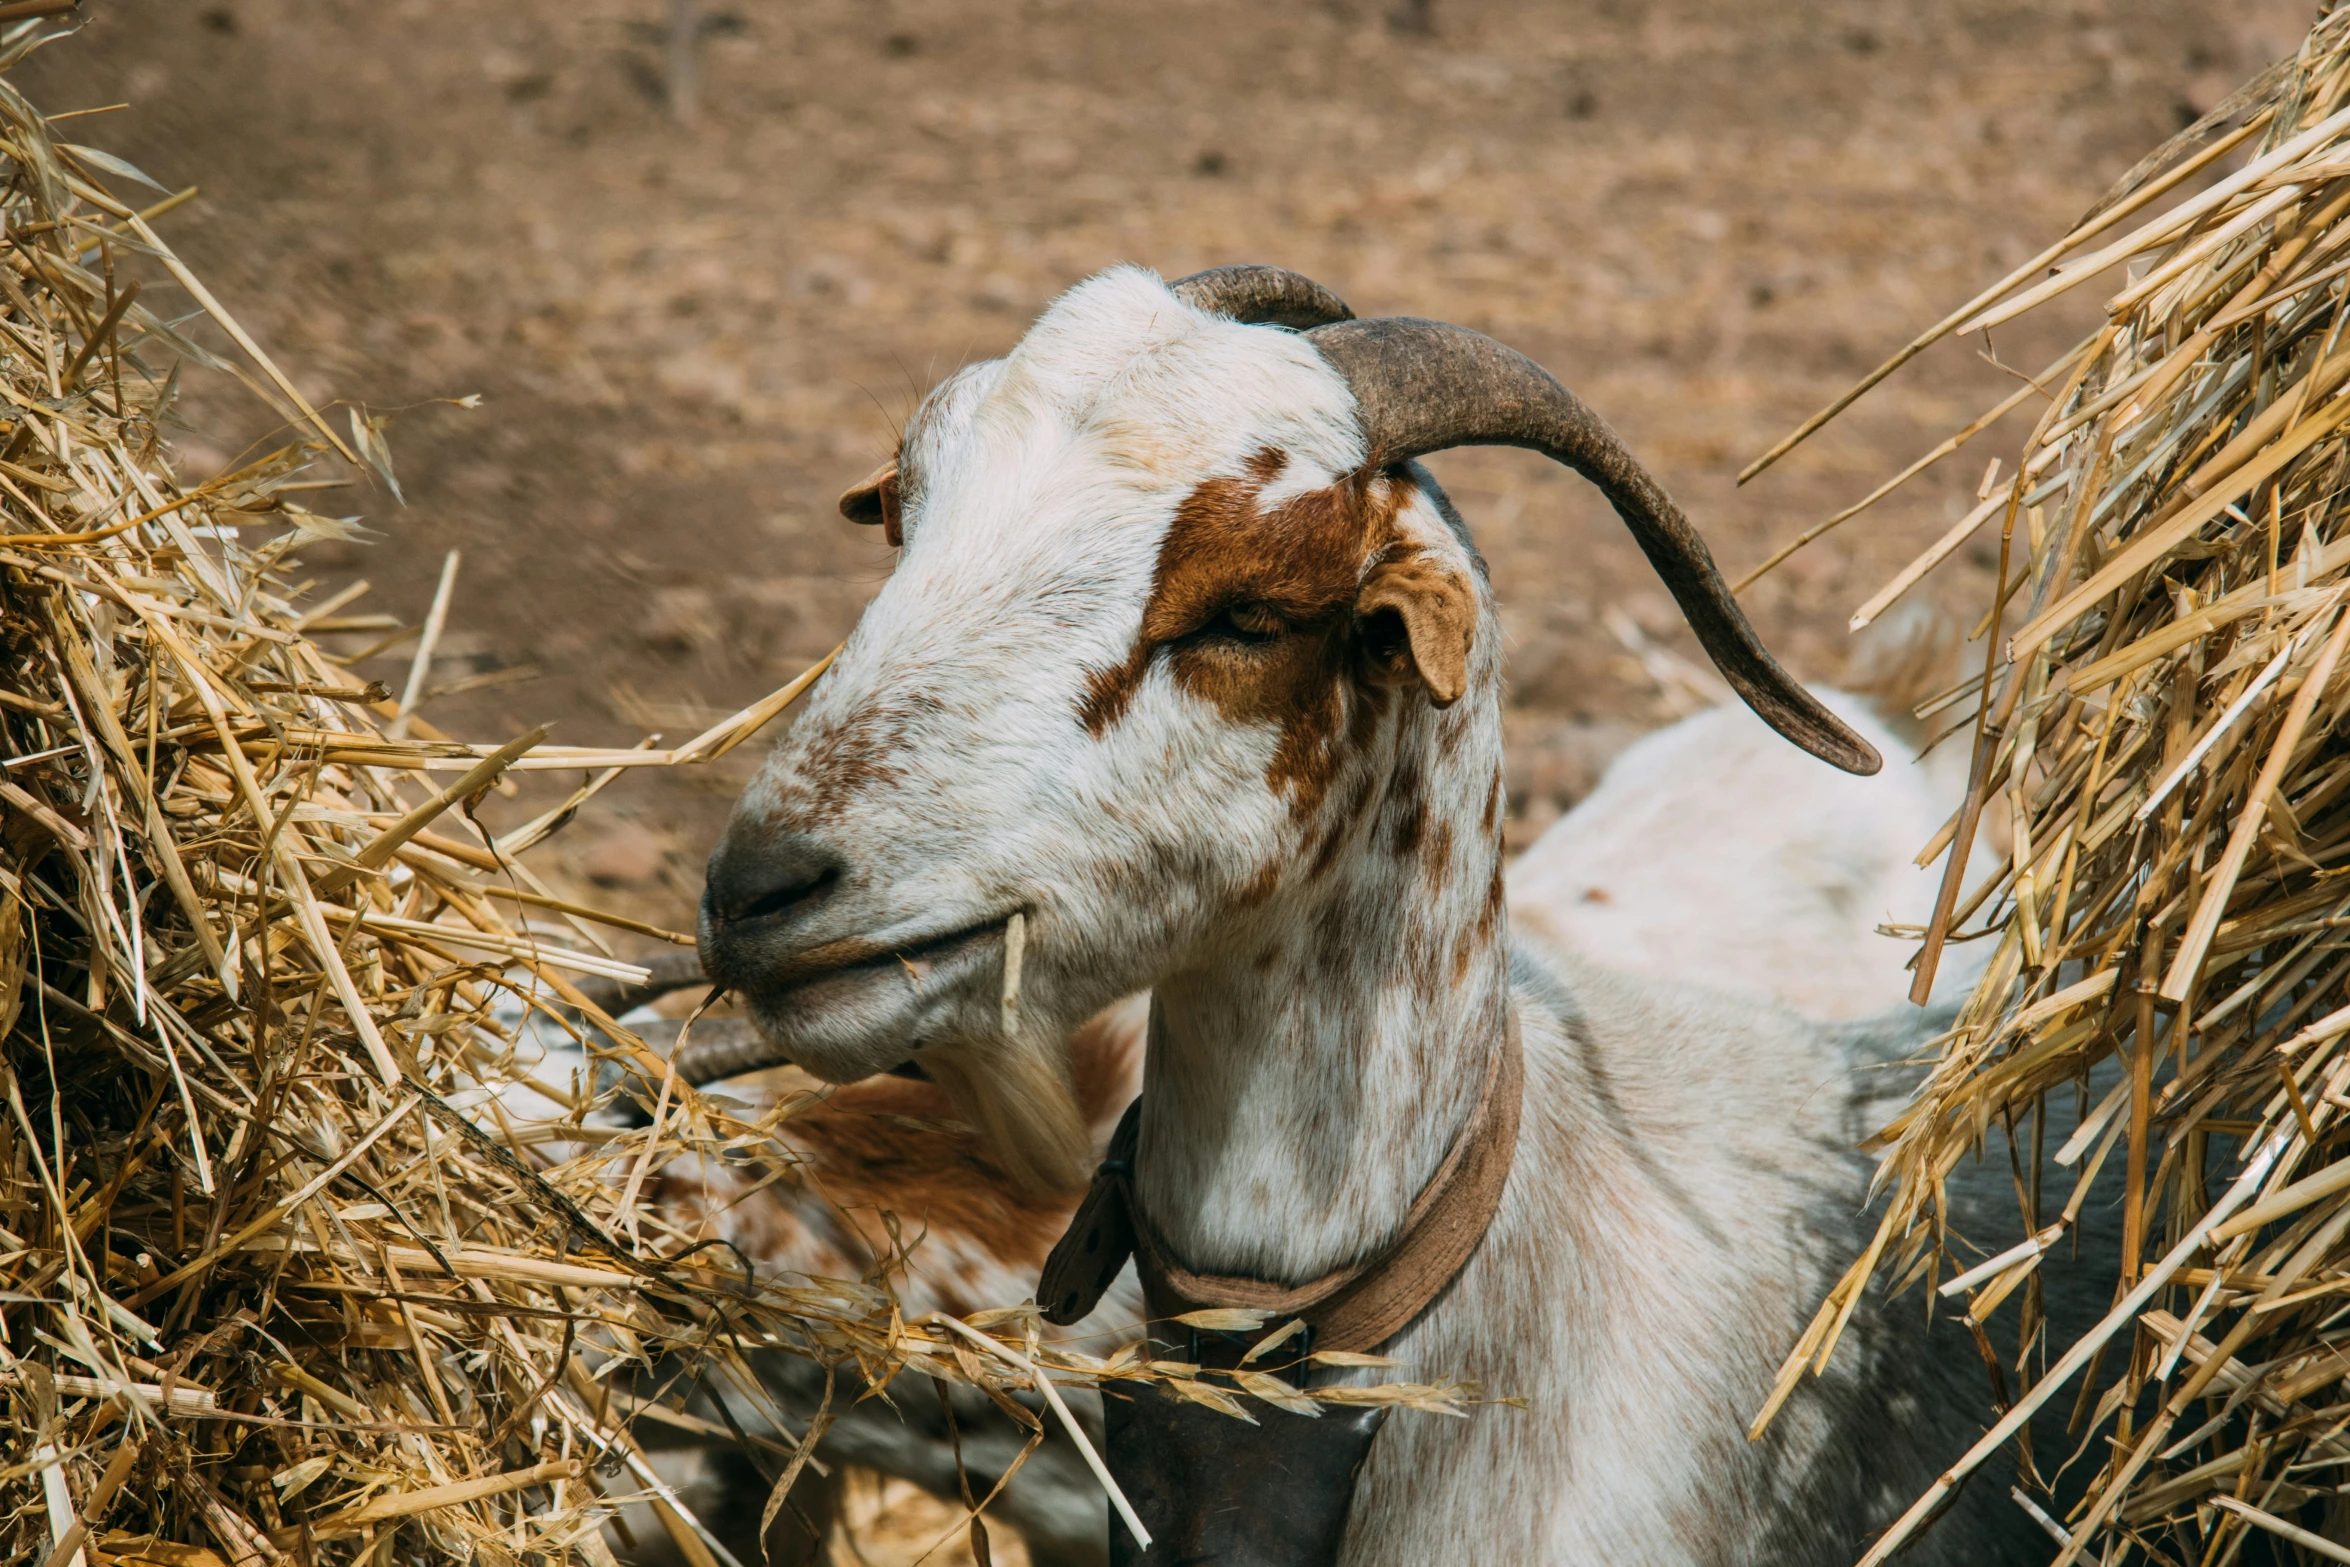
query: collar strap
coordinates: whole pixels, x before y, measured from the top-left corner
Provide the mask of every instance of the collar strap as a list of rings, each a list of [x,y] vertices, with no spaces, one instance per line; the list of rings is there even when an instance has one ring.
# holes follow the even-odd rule
[[[1093,1310],[1130,1256],[1135,1261],[1153,1319],[1166,1319],[1207,1308],[1248,1309],[1279,1320],[1304,1319],[1315,1349],[1368,1353],[1415,1321],[1474,1254],[1493,1218],[1513,1163],[1523,1097],[1523,1064],[1516,1009],[1510,1006],[1500,1045],[1491,1054],[1480,1099],[1435,1173],[1408,1210],[1401,1232],[1383,1252],[1303,1285],[1289,1286],[1253,1278],[1194,1273],[1175,1260],[1136,1202],[1132,1172],[1139,1131],[1140,1097],[1128,1107],[1071,1223],[1047,1259],[1037,1288],[1044,1318],[1058,1325],[1072,1325]]]

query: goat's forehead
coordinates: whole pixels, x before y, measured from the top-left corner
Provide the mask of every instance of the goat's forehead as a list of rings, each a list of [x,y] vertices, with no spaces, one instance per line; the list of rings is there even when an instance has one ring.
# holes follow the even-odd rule
[[[1147,271],[1122,267],[1079,284],[1051,306],[1006,359],[968,368],[934,390],[908,428],[905,457],[951,489],[959,477],[993,483],[1053,477],[1063,458],[1087,460],[1148,487],[1196,481],[1261,464],[1265,452],[1280,453],[1285,473],[1277,487],[1311,487],[1358,467],[1365,453],[1354,400],[1342,377],[1302,337],[1272,327],[1240,325],[1189,306]],[[1025,474],[1004,474],[1000,463],[1008,458],[1028,465]]]

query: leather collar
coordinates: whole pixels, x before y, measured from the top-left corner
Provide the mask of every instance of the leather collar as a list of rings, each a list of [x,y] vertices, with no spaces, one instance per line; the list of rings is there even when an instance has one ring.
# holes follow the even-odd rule
[[[1514,1159],[1523,1095],[1523,1062],[1516,1007],[1510,1005],[1501,1039],[1491,1055],[1480,1099],[1436,1172],[1414,1201],[1395,1240],[1383,1252],[1300,1286],[1287,1286],[1249,1277],[1195,1273],[1176,1261],[1136,1201],[1132,1180],[1141,1098],[1128,1107],[1070,1225],[1047,1259],[1037,1292],[1047,1322],[1071,1325],[1091,1312],[1131,1255],[1155,1321],[1211,1307],[1261,1311],[1276,1322],[1304,1318],[1315,1350],[1370,1352],[1412,1323],[1447,1286],[1476,1251],[1496,1211]]]

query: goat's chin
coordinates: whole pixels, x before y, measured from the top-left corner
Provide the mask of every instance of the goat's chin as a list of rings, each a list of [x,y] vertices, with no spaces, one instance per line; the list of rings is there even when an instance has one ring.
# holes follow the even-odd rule
[[[937,1044],[920,1051],[919,1062],[988,1143],[1012,1179],[1028,1191],[1043,1193],[1065,1192],[1084,1185],[1093,1153],[1090,1134],[1075,1098],[1063,1052],[1026,1037],[975,1045]]]

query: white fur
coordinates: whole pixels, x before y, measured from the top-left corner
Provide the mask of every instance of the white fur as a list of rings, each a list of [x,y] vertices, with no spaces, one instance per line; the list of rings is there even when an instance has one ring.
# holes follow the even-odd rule
[[[1916,938],[1879,934],[1881,924],[1921,928],[1930,920],[1943,862],[1919,868],[1913,857],[1945,822],[1963,795],[1968,761],[1964,747],[1946,744],[1920,761],[1868,702],[1841,692],[1815,688],[1818,697],[1889,759],[1882,773],[1862,778],[1826,768],[1790,746],[1739,703],[1707,710],[1638,740],[1614,761],[1591,794],[1547,830],[1509,869],[1510,910],[1515,930],[1625,973],[1774,998],[1811,1018],[1837,1020],[1874,1016],[1907,1000]],[[1970,990],[1989,951],[1977,943],[1947,946],[1934,985],[1937,1000],[1954,1000]],[[1989,868],[1990,853],[1980,845],[1969,881]]]
[[[1814,692],[1895,763],[1874,779],[1856,779],[1809,762],[1736,704],[1698,714],[1640,739],[1613,763],[1594,790],[1512,865],[1507,885],[1513,928],[1625,973],[1665,979],[1694,974],[1714,988],[1774,998],[1817,1018],[1861,1017],[1891,1006],[1907,993],[1906,943],[1876,934],[1876,921],[1922,922],[1936,878],[1912,864],[1911,851],[1949,814],[1964,784],[1963,763],[1902,764],[1898,739],[1868,703],[1836,691]],[[701,1164],[666,1168],[652,1190],[670,1227],[733,1240],[768,1278],[838,1273],[857,1250],[823,1192],[798,1181],[774,1182],[747,1196],[742,1174]],[[1058,1234],[1056,1226],[1029,1237],[1012,1258],[945,1224],[928,1222],[895,1288],[909,1315],[971,1299],[1003,1304],[1033,1294],[1035,1256]],[[1100,1532],[1108,1516],[1091,1475],[1037,1468],[1016,1481],[1024,1516],[1055,1520],[1064,1539]],[[859,1457],[895,1477],[926,1479],[948,1467],[935,1436],[905,1424],[876,1420]],[[516,1053],[537,1080],[566,1089],[591,1077],[576,1046],[541,1022]],[[708,1514],[739,1504],[686,1448],[655,1455]],[[1079,1333],[1118,1335],[1142,1314],[1131,1270]],[[500,1096],[506,1121],[519,1127],[559,1118],[562,1110],[520,1082]],[[1121,1003],[1116,1025],[1131,1037],[1132,1085],[1109,1096],[1119,1105],[1141,1089],[1143,1007]],[[1588,1376],[1589,1362],[1645,1352],[1602,1331],[1580,1342],[1573,1376]],[[1586,1442],[1611,1474],[1655,1457],[1593,1431]],[[630,1515],[640,1538],[659,1536],[649,1511]],[[1647,1410],[1603,1414],[1645,1432]],[[912,1196],[886,1205],[903,1215],[917,1212]],[[1946,962],[1938,989],[1964,982]],[[943,1139],[927,1166],[953,1159]],[[1788,1302],[1765,1307],[1782,1328]],[[647,1009],[622,1020],[636,1026],[657,1016]]]

